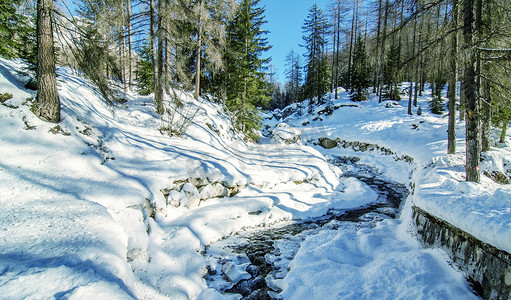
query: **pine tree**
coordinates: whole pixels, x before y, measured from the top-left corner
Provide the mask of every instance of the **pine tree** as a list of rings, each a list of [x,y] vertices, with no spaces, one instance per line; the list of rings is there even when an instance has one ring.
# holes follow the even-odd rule
[[[21,0],[4,0],[0,2],[0,56],[10,58],[19,57],[19,51],[23,49],[25,45],[22,38],[20,40],[20,34],[28,30],[27,21],[25,16],[21,15],[17,12],[17,7],[21,5]]]
[[[384,69],[383,74],[383,81],[382,79],[383,87],[383,98],[389,100],[393,100],[400,101],[400,92],[399,85],[400,81],[399,72],[399,57],[400,49],[398,43],[395,41],[393,41],[388,52]]]
[[[307,70],[304,89],[304,98],[309,98],[313,105],[313,98],[316,97],[318,104],[323,104],[323,95],[328,91],[329,87],[328,60],[325,52],[325,48],[327,44],[328,23],[323,11],[318,8],[317,4],[315,4],[309,9],[309,13],[302,27],[304,33],[303,38],[307,52],[306,55],[307,60],[306,69]]]
[[[261,118],[257,107],[265,105],[269,100],[267,93],[269,88],[265,80],[264,67],[270,60],[261,57],[270,47],[265,36],[268,33],[261,28],[265,22],[264,17],[265,10],[259,6],[260,0],[243,0],[239,4],[233,19],[229,23],[227,27],[227,50],[225,72],[225,79],[227,99],[225,104],[234,115],[234,122],[237,129],[246,134],[249,139],[257,140],[257,135],[254,131],[260,128]]]
[[[290,103],[295,102],[302,100],[302,83],[303,77],[302,72],[302,68],[300,64],[300,56],[291,50],[286,58],[286,63],[288,67],[286,74],[288,80],[286,84],[286,94],[288,99]]]
[[[56,123],[60,122],[60,101],[57,88],[56,80],[55,61],[53,30],[53,0],[38,0],[37,7],[37,93],[37,97],[32,107],[33,114],[46,121]]]
[[[356,43],[354,48],[353,59],[353,63],[351,79],[351,86],[350,97],[352,101],[363,101],[367,100],[368,93],[368,89],[371,83],[371,78],[370,78],[372,71],[369,64],[369,60],[367,55],[365,43],[361,36],[359,35]]]

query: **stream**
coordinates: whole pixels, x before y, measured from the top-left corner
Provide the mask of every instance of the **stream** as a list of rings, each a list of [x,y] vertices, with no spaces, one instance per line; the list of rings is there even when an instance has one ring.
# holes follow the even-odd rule
[[[347,210],[329,210],[327,214],[318,218],[288,222],[284,222],[268,228],[258,228],[229,237],[210,246],[204,254],[210,265],[208,273],[205,278],[209,286],[226,295],[232,294],[233,298],[252,299],[281,299],[279,294],[281,291],[274,281],[284,278],[288,272],[288,267],[299,249],[301,244],[307,236],[313,235],[324,229],[342,230],[343,226],[347,222],[355,223],[359,227],[374,227],[376,223],[389,218],[395,218],[399,215],[401,202],[408,196],[408,191],[405,185],[386,180],[383,175],[370,166],[357,163],[357,159],[352,157],[334,157],[330,163],[341,168],[343,172],[343,177],[353,177],[365,183],[378,194],[377,200],[365,206]]]

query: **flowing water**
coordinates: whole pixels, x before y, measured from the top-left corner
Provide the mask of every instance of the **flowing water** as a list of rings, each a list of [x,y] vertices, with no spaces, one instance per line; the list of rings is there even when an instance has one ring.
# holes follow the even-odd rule
[[[272,281],[284,278],[288,271],[288,266],[300,247],[301,242],[309,235],[315,234],[324,228],[342,230],[344,222],[356,222],[359,227],[373,227],[378,222],[387,218],[396,218],[401,204],[408,194],[408,190],[404,185],[383,179],[382,175],[369,166],[356,163],[352,158],[342,157],[337,157],[330,162],[341,168],[345,177],[354,177],[365,183],[378,194],[378,199],[369,205],[349,210],[331,210],[324,216],[318,218],[286,223],[272,227],[245,232],[214,244],[206,250],[205,255],[211,266],[206,277],[209,286],[225,294],[236,294],[243,299],[279,299],[280,290]]]

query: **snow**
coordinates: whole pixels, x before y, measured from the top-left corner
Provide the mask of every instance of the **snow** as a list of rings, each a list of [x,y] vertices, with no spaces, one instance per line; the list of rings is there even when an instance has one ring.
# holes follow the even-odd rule
[[[406,236],[400,236],[396,229],[396,220],[386,220],[381,222],[374,228],[358,228],[354,225],[347,225],[338,230],[322,230],[318,234],[308,237],[301,245],[296,256],[290,265],[291,270],[285,278],[276,282],[283,290],[282,295],[284,299],[447,299],[477,299],[468,288],[462,273],[456,271],[444,261],[447,260],[439,250],[422,248],[419,243]]]
[[[306,102],[291,105],[293,113],[284,119],[272,118],[268,123],[272,126],[282,123],[298,126],[308,120],[319,116],[322,120],[315,121],[301,129],[302,139],[308,141],[309,146],[321,137],[338,138],[348,141],[356,141],[375,144],[392,150],[396,154],[387,156],[364,152],[356,152],[351,149],[335,148],[328,150],[320,150],[327,156],[358,156],[361,162],[374,166],[391,179],[399,182],[416,184],[413,193],[408,200],[410,206],[415,205],[484,241],[511,254],[511,186],[494,183],[489,177],[482,175],[482,182],[478,184],[465,182],[465,121],[456,121],[457,141],[457,153],[447,155],[447,114],[438,116],[430,113],[427,108],[430,92],[426,90],[418,100],[423,115],[415,115],[407,114],[407,101],[385,101],[378,103],[376,96],[372,95],[369,101],[353,103],[346,92],[341,92],[339,99],[335,99],[331,93],[327,95],[327,104],[316,108],[312,116],[307,114]],[[481,172],[499,171],[509,176],[510,172],[511,142],[508,135],[505,145],[494,146],[489,152],[483,154],[484,159],[481,165]],[[411,166],[402,161],[396,163],[396,158],[406,154],[414,159]],[[329,116],[318,114],[328,105],[338,108]],[[409,218],[411,211],[404,211],[403,219]],[[498,132],[494,132],[494,137],[498,136]]]
[[[461,274],[453,269],[439,251],[422,248],[408,232],[406,218],[413,203],[504,250],[511,250],[510,225],[510,188],[492,183],[487,177],[480,186],[462,182],[463,123],[458,124],[460,154],[444,156],[446,119],[423,112],[423,116],[407,116],[404,107],[377,103],[373,100],[352,106],[345,93],[333,105],[343,105],[330,116],[303,126],[310,116],[294,114],[287,118],[268,122],[270,128],[280,123],[281,139],[295,139],[293,145],[263,138],[260,144],[248,144],[234,132],[229,116],[221,106],[207,101],[195,101],[190,93],[176,91],[187,112],[198,112],[183,137],[171,137],[159,131],[169,123],[155,114],[151,97],[126,93],[127,104],[108,107],[91,84],[69,69],[59,68],[58,86],[62,107],[62,121],[58,126],[41,121],[30,112],[28,98],[34,98],[36,93],[24,89],[15,71],[22,66],[19,62],[0,59],[0,93],[11,92],[14,97],[6,102],[19,108],[0,105],[0,206],[0,293],[4,299],[28,298],[189,299],[220,299],[232,297],[207,287],[204,277],[209,262],[201,254],[208,245],[249,228],[269,226],[282,221],[320,216],[331,208],[350,209],[375,201],[377,194],[358,179],[338,177],[343,172],[326,161],[336,156],[358,156],[362,162],[375,166],[387,177],[403,183],[416,182],[415,194],[409,198],[400,220],[387,220],[374,229],[350,227],[341,232],[327,228],[303,242],[287,276],[279,283],[286,298],[325,297],[406,298],[410,295],[427,298],[464,298],[472,296]],[[321,136],[373,143],[390,148],[398,155],[408,154],[415,159],[412,165],[378,153],[363,153],[341,148],[326,150],[311,144]],[[187,193],[172,193],[167,201],[161,191],[172,188],[175,181],[206,177],[209,182],[239,188],[240,192],[233,197],[205,199],[196,205],[187,205],[187,200],[207,197],[208,189],[201,193],[191,184],[186,187]],[[485,167],[491,170],[502,170],[510,149],[504,146],[488,156]],[[247,275],[238,265],[224,271],[234,278],[243,278]],[[153,218],[148,214],[150,206],[158,208]],[[335,294],[332,287],[345,292],[350,294]]]

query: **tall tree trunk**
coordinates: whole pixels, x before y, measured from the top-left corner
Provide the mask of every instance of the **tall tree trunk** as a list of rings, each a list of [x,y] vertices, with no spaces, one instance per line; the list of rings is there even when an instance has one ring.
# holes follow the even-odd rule
[[[132,55],[133,48],[132,41],[132,24],[131,19],[132,15],[131,0],[127,0],[127,27],[128,49],[128,82],[129,90],[132,91],[133,83],[133,74]]]
[[[384,64],[385,58],[385,46],[386,42],[387,28],[389,9],[389,1],[385,0],[385,8],[384,12],[383,29],[381,47],[381,54],[380,59],[381,57],[380,73],[380,77],[382,77],[385,71],[385,62]],[[382,100],[383,94],[383,89],[380,85],[379,94],[379,101],[380,103],[383,99]]]
[[[373,89],[373,93],[378,93],[379,91],[380,80],[379,75],[379,65],[381,61],[379,54],[380,54],[379,47],[381,47],[380,36],[381,27],[382,11],[382,0],[379,0],[378,11],[377,35],[376,38],[376,49],[375,47],[376,55],[376,62],[374,70]]]
[[[355,30],[355,23],[357,11],[356,6],[357,8],[357,1],[354,1],[353,13],[352,20],[351,28],[350,43],[349,55],[348,66],[348,89],[351,89],[351,82],[352,64],[352,60],[353,46]]]
[[[476,64],[477,56],[474,47],[475,36],[473,23],[474,19],[474,0],[464,0],[464,26],[463,31],[464,39],[467,55],[464,72],[464,93],[466,101],[466,110],[467,114],[466,123],[466,180],[473,182],[480,182],[480,156],[481,152],[480,131],[479,101],[477,93],[476,74]]]
[[[36,73],[37,79],[37,98],[32,108],[33,113],[40,118],[46,121],[56,123],[60,122],[60,102],[56,83],[55,60],[53,32],[52,20],[53,16],[53,0],[38,0],[37,5],[37,69]]]
[[[338,0],[338,10],[337,15],[338,13],[337,20],[337,33],[336,31],[337,43],[335,53],[336,62],[335,65],[335,87],[334,85],[335,91],[335,99],[338,99],[339,76],[339,63],[340,43],[340,35],[341,17],[340,13],[341,6],[340,8],[340,3]]]
[[[504,119],[503,122],[502,130],[501,133],[499,141],[501,143],[505,143],[505,139],[507,130],[507,128],[509,121],[508,119]]]
[[[492,110],[491,88],[490,84],[488,80],[484,80],[481,87],[483,99],[482,104],[482,152],[490,151],[491,146],[491,132]],[[478,12],[478,33],[481,38],[482,34],[482,3],[478,2],[477,8]],[[490,27],[491,17],[491,12],[489,8],[486,10],[487,14],[486,26]],[[482,61],[479,62],[480,68],[480,72],[489,73],[488,68],[482,66]],[[481,60],[480,55],[477,59]]]
[[[154,0],[150,0],[150,40],[151,46],[152,62],[153,72],[154,88],[156,88],[157,76],[158,70],[157,65],[157,61],[156,30],[156,23],[155,4]]]
[[[201,68],[202,46],[202,36],[203,28],[202,21],[203,1],[201,0],[200,1],[199,6],[200,4],[199,21],[199,27],[198,38],[197,47],[198,45],[197,52],[197,58],[195,88],[196,88],[195,93],[195,99],[199,99],[200,93],[200,82]]]
[[[408,109],[407,113],[410,115],[413,115],[412,108],[413,88],[415,77],[415,72],[414,67],[415,63],[408,68],[411,70],[411,77],[409,90]],[[416,39],[417,23],[417,19],[415,19],[414,22],[413,32],[412,45],[411,44],[412,50],[412,57],[415,58]]]
[[[448,154],[452,154],[456,153],[456,102],[458,75],[458,61],[457,57],[458,53],[458,36],[457,32],[453,32],[451,38],[451,54],[450,60],[451,74],[448,91],[449,105],[448,135]],[[452,27],[457,29],[458,7],[458,0],[452,0]]]
[[[164,62],[163,64],[164,57],[163,53],[164,53],[163,41],[164,37],[163,22],[164,13],[162,4],[164,0],[158,0],[158,28],[157,35],[158,41],[157,68],[157,72],[155,75],[155,97],[156,111],[159,115],[164,113],[163,102],[163,97],[164,91],[163,82]]]

